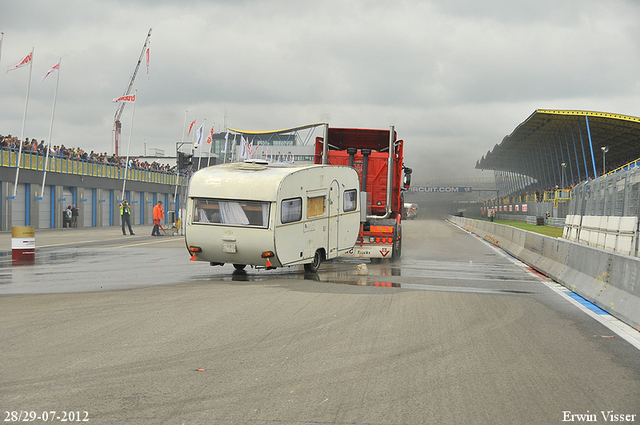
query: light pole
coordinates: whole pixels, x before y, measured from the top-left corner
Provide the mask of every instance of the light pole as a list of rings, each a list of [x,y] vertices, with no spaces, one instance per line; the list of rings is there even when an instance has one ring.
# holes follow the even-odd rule
[[[602,175],[605,175],[606,173],[606,166],[605,155],[608,151],[609,150],[608,146],[605,146],[601,147],[603,158],[603,168]]]

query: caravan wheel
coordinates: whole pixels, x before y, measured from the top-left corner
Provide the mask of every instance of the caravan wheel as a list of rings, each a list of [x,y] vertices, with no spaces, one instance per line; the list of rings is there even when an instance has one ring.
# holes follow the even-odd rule
[[[317,272],[322,262],[323,256],[321,251],[317,250],[315,253],[312,263],[305,264],[304,267],[306,272],[313,273]]]
[[[235,269],[240,271],[245,269],[246,265],[244,264],[233,264],[233,265]]]

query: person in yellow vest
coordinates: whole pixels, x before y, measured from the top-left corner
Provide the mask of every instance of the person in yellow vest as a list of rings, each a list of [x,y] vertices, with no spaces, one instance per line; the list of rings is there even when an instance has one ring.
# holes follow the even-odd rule
[[[160,220],[164,219],[164,214],[162,205],[162,201],[158,201],[157,205],[153,207],[153,215],[154,225],[151,236],[160,236],[159,230],[160,226]]]
[[[122,225],[122,231],[123,235],[126,235],[125,228],[125,223],[127,224],[129,231],[130,235],[134,235],[134,231],[133,233],[130,222],[131,209],[126,199],[123,199],[122,203],[120,205],[120,210]]]

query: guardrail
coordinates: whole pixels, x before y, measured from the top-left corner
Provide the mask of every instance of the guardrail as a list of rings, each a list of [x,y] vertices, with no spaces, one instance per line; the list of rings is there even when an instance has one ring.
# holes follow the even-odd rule
[[[612,252],[593,246],[589,246],[568,240],[550,237],[504,225],[461,217],[449,216],[448,220],[501,248],[510,254],[608,312],[614,316],[635,328],[640,329],[640,258]]]
[[[56,157],[51,155],[48,159],[47,172],[51,172],[118,179],[124,179],[125,173],[125,166],[101,163],[86,160]],[[175,185],[177,180],[176,174],[158,171],[138,169],[130,167],[127,172],[127,180],[162,184]],[[40,171],[44,171],[45,155],[22,151],[20,163],[20,168]],[[0,166],[16,168],[18,160],[18,152],[13,150],[4,149],[0,149]]]

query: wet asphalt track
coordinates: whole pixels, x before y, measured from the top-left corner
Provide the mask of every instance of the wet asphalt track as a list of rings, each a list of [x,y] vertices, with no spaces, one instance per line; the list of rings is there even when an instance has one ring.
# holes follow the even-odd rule
[[[444,221],[406,221],[403,259],[397,263],[368,264],[368,276],[356,275],[357,260],[324,263],[318,274],[305,274],[302,267],[235,272],[231,264],[220,268],[189,261],[182,237],[150,237],[150,228],[135,228],[136,236],[122,236],[118,229],[66,229],[36,232],[37,255],[34,264],[14,265],[9,253],[10,235],[0,234],[0,414],[9,411],[87,411],[89,423],[338,424],[580,423],[577,415],[596,415],[598,422],[605,422],[602,412],[612,411],[640,423],[640,351],[605,325],[580,309],[558,293],[560,289],[478,239]]]

